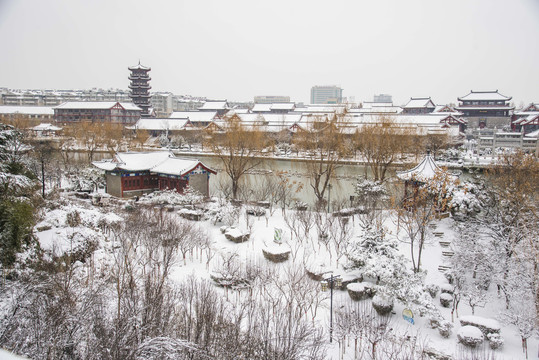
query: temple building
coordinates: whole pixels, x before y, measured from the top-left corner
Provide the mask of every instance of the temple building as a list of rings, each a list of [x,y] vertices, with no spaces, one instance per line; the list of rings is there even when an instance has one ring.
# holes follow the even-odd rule
[[[539,130],[539,103],[532,103],[527,106],[519,110],[514,112],[512,120],[512,130],[517,132],[521,132],[527,134]]]
[[[151,79],[148,74],[151,68],[141,65],[139,60],[138,65],[127,68],[131,71],[129,78],[131,82],[129,86],[130,90],[130,96],[134,104],[135,104],[142,109],[141,117],[150,117],[151,113],[150,109],[151,105],[151,97],[150,92],[151,86],[148,84]]]
[[[487,128],[502,127],[510,124],[510,116],[514,108],[509,102],[512,98],[501,94],[497,90],[493,91],[472,91],[468,94],[457,99],[460,103],[456,110],[460,111],[468,119],[470,127],[479,128]]]
[[[210,175],[217,173],[198,160],[191,160],[178,158],[168,151],[158,151],[154,152],[130,152],[118,153],[111,159],[92,162],[94,166],[105,171],[106,179],[106,193],[121,198],[138,196],[158,190],[175,190],[179,193],[183,193],[188,186],[192,189],[197,191],[204,196],[209,196],[209,183]]]
[[[429,96],[422,98],[410,98],[410,100],[403,108],[402,114],[427,114],[431,113],[435,110],[436,106]]]

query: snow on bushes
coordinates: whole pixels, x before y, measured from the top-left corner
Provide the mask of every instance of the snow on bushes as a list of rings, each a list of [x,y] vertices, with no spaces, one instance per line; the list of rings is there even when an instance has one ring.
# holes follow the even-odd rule
[[[269,260],[276,263],[287,261],[291,251],[289,247],[284,245],[271,242],[270,244],[265,246],[262,250],[264,257]]]
[[[451,335],[452,331],[453,325],[450,321],[446,320],[442,320],[441,322],[440,320],[438,327],[438,331],[441,336],[445,338],[447,338]]]
[[[501,330],[501,326],[500,326],[499,322],[493,319],[485,318],[478,316],[468,315],[470,316],[463,316],[459,319],[462,326],[471,325],[481,330],[481,331],[486,337],[490,334],[499,334]]]
[[[187,187],[182,195],[175,190],[167,190],[157,191],[147,194],[140,198],[139,202],[143,204],[154,205],[164,205],[168,204],[175,205],[192,205],[201,203],[205,199],[201,194],[189,187]]]
[[[504,344],[504,340],[499,333],[491,333],[487,335],[487,339],[489,340],[489,345],[491,349],[495,350],[501,348]]]
[[[364,283],[351,283],[346,286],[349,295],[351,299],[357,301],[369,298],[371,298],[376,294],[376,290],[374,284],[366,282]]]
[[[439,286],[435,284],[427,284],[429,285],[425,285],[424,289],[427,291],[432,298],[435,298],[437,294],[440,290],[440,286]]]
[[[373,307],[379,315],[386,315],[390,313],[393,309],[394,302],[393,299],[386,295],[380,294],[378,294],[373,297],[372,301],[372,305]]]
[[[476,347],[477,345],[482,343],[484,339],[483,334],[479,328],[469,325],[467,325],[460,328],[457,334],[457,339],[458,337],[459,342],[466,346],[472,347]]]
[[[236,243],[241,243],[249,240],[250,236],[250,233],[241,231],[240,229],[233,227],[222,227],[220,232],[224,233],[225,237],[229,240]]]
[[[448,308],[450,307],[452,302],[453,302],[453,296],[450,294],[446,293],[442,293],[440,296],[440,304],[444,307]]]

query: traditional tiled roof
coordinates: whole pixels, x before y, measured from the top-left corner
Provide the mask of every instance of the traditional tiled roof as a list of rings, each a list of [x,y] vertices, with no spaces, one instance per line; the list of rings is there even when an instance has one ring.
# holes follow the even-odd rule
[[[430,97],[422,97],[420,98],[410,98],[409,102],[403,107],[404,109],[419,108],[433,108],[433,110],[436,106],[433,102]]]
[[[140,64],[140,60],[138,64],[134,66],[128,67],[128,69],[132,71],[135,70],[144,70],[149,71],[152,69],[149,67],[147,67]]]
[[[167,131],[165,130],[174,131],[183,130],[187,127],[192,126],[188,118],[181,119],[177,118],[143,118],[139,119],[135,125],[126,127],[128,129],[138,130],[161,131]]]
[[[146,171],[158,165],[174,154],[168,151],[156,151],[154,152],[125,152],[116,154],[113,159],[110,159],[92,162],[93,165],[101,169],[111,171],[116,169],[130,171]]]
[[[200,166],[207,171],[215,174],[216,172],[206,166],[201,162],[197,160],[189,160],[177,158],[170,151],[155,151],[153,152],[131,152],[117,153],[113,159],[94,161],[92,164],[100,169],[110,171],[116,170],[135,171],[148,171],[155,173],[174,175],[183,175],[194,170]]]
[[[498,90],[492,91],[475,91],[471,90],[469,94],[458,98],[459,101],[486,101],[490,100],[495,101],[508,101],[513,98],[500,94]]]
[[[292,111],[294,108],[295,110],[295,103],[275,103],[271,104],[271,110],[285,110]]]
[[[228,108],[228,105],[226,100],[222,100],[224,101],[207,101],[198,109],[201,110],[224,110]]]
[[[217,113],[216,111],[180,111],[178,112],[173,112],[170,116],[170,118],[188,118],[192,123],[203,122],[210,122],[216,117]]]
[[[100,109],[104,110],[106,109],[110,109],[117,104],[121,106],[126,110],[137,110],[142,111],[142,109],[132,103],[122,102],[102,102],[80,101],[74,102],[65,102],[53,108],[54,109]]]
[[[254,112],[271,112],[271,110],[272,104],[271,104],[258,103],[254,105],[251,111]]]
[[[186,175],[194,171],[197,172],[204,170],[211,173],[216,174],[216,171],[211,169],[206,166],[201,162],[197,160],[182,159],[174,157],[170,157],[160,164],[155,167],[151,169],[151,172],[159,174],[175,175],[179,176]]]
[[[438,174],[445,171],[437,165],[434,160],[433,156],[429,153],[427,153],[423,160],[419,164],[413,168],[407,171],[397,172],[397,177],[402,180],[415,180],[423,182],[434,178]]]

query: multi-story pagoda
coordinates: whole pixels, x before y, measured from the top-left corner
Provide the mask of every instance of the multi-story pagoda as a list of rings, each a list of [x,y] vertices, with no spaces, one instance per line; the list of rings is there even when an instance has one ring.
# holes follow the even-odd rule
[[[148,84],[151,79],[148,74],[151,68],[141,65],[139,60],[138,65],[128,68],[131,72],[129,79],[131,82],[129,86],[130,90],[130,96],[134,104],[135,104],[142,109],[141,117],[150,117],[151,97],[150,92],[151,86]]]
[[[510,112],[515,108],[508,102],[513,98],[500,94],[498,90],[492,91],[472,91],[468,94],[458,98],[460,104],[456,109],[464,114],[464,116],[470,120],[470,124],[474,127],[484,128],[485,127],[500,127],[509,124],[510,116]]]

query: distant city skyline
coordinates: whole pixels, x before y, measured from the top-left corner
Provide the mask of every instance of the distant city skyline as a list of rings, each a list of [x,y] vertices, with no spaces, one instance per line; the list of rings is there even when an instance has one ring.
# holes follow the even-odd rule
[[[291,101],[309,103],[311,88],[316,85],[338,84],[344,89],[342,97],[354,97],[356,102],[372,101],[375,94],[391,94],[395,104],[404,104],[412,97],[430,96],[437,104],[457,103],[457,97],[465,95],[471,90],[497,90],[512,98],[516,105],[539,102],[539,48],[535,45],[539,32],[539,2],[534,0],[518,0],[509,3],[501,0],[407,1],[390,0],[377,2],[337,1],[330,3],[319,1],[305,1],[260,3],[243,0],[231,1],[158,1],[149,3],[141,0],[125,1],[30,1],[0,0],[0,35],[3,40],[0,62],[0,87],[23,89],[69,89],[112,88],[127,89],[129,84],[127,67],[139,63],[151,67],[152,90],[234,101],[251,101],[257,95],[289,95]]]

